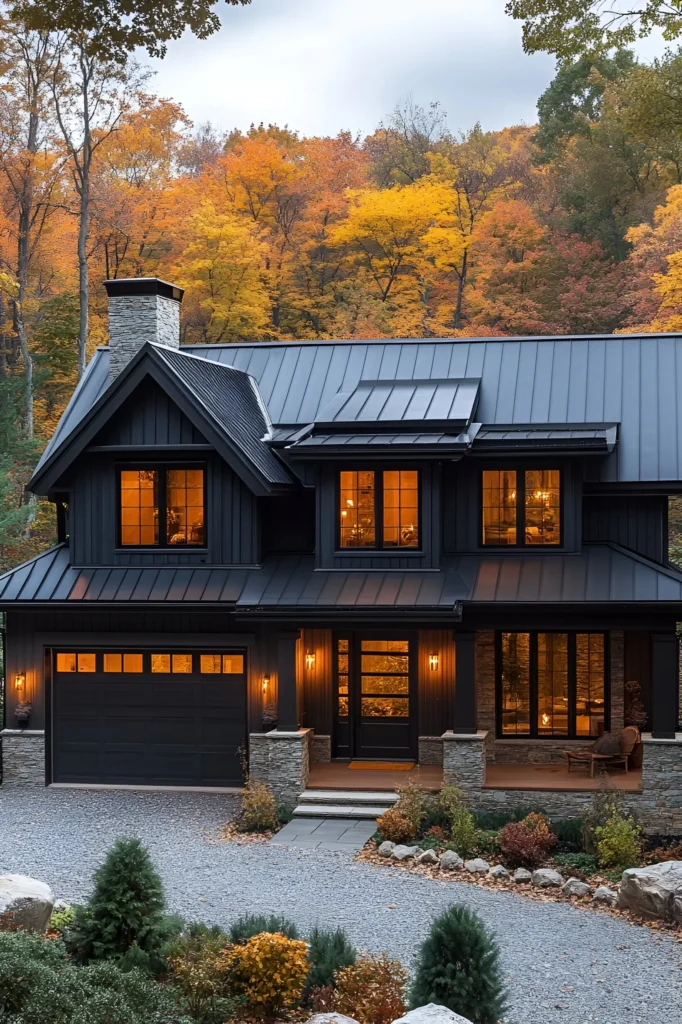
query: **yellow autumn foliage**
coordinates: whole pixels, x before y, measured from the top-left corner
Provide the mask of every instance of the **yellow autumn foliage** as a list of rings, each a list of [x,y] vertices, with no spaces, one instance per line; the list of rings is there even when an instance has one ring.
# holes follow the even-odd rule
[[[268,1018],[296,1005],[301,998],[310,967],[307,942],[288,938],[280,933],[263,932],[248,939],[245,943],[227,948],[220,956],[221,969],[227,972],[229,979],[228,984],[231,995],[244,998],[251,1013],[258,1017]]]

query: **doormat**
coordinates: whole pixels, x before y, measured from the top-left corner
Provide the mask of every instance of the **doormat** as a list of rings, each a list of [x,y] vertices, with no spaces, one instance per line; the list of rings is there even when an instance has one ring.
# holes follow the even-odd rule
[[[415,762],[398,762],[376,761],[352,761],[348,767],[352,770],[380,770],[409,771],[415,767]]]

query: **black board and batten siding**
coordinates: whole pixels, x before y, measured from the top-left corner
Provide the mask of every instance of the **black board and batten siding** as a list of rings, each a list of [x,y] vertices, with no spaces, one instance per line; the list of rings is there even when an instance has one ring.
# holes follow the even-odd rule
[[[585,495],[583,502],[583,539],[587,542],[613,542],[662,564],[668,561],[668,497],[663,495],[634,496],[622,495]]]
[[[124,406],[95,440],[90,451],[77,460],[65,483],[69,491],[69,524],[71,560],[74,565],[140,565],[257,564],[260,559],[260,525],[257,499],[246,485],[212,450],[200,433],[156,384],[148,382]],[[207,508],[207,548],[199,550],[147,551],[117,549],[117,509],[118,501],[117,468],[127,462],[137,465],[167,461],[175,464],[202,465],[206,471]]]

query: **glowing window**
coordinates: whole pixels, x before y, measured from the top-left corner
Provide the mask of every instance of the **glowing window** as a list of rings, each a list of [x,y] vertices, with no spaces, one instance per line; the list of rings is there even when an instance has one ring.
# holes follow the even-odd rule
[[[77,658],[78,673],[94,673],[96,670],[96,655],[93,653],[78,653]]]
[[[217,654],[200,655],[200,670],[202,674],[221,674],[221,656]]]
[[[167,470],[166,485],[166,540],[169,545],[200,546],[204,545],[204,474],[202,469]]]
[[[120,491],[120,542],[122,546],[178,547],[203,546],[205,542],[205,503],[204,470],[200,468],[145,468],[121,470],[119,475]]]
[[[122,546],[154,546],[159,544],[159,474],[157,470],[139,469],[141,470],[121,470],[120,475],[120,538]]]
[[[482,531],[483,544],[504,545],[515,545],[517,536],[516,471],[484,470],[482,474]]]
[[[105,653],[103,656],[103,669],[105,673],[122,673],[122,653]]]
[[[531,470],[525,472],[525,527],[524,536],[526,545],[557,545],[561,543],[560,526],[560,474],[558,470]]]
[[[56,657],[56,670],[61,673],[76,673],[76,653],[65,653],[59,652]]]
[[[392,470],[383,472],[383,547],[418,547],[419,543],[418,474],[417,470]]]
[[[337,706],[338,716],[341,718],[347,718],[349,713],[349,640],[340,638],[337,642],[337,669],[338,683]]]
[[[243,674],[244,670],[244,659],[243,655],[223,655],[223,674]]]
[[[152,673],[166,674],[171,672],[171,663],[170,654],[156,653],[152,653],[151,658],[151,669]]]
[[[129,673],[134,674],[143,672],[143,655],[140,653],[123,653],[123,669],[124,673]]]
[[[375,549],[414,548],[419,547],[419,475],[417,470],[385,470],[380,473],[372,470],[354,471],[341,471],[339,475],[339,544],[341,548],[371,548]]]
[[[340,476],[340,544],[342,548],[376,547],[375,475],[373,471],[341,471]]]
[[[172,672],[179,674],[187,674],[192,673],[192,654],[174,654],[172,656]]]

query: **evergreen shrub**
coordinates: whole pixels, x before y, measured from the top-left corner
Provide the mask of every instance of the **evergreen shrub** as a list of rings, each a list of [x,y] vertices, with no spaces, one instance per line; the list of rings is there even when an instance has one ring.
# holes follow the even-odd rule
[[[290,939],[299,939],[300,935],[295,924],[281,915],[261,915],[247,914],[237,919],[230,927],[228,931],[228,937],[231,944],[243,944],[254,936],[264,932],[271,933],[280,933]]]
[[[311,992],[333,985],[335,972],[356,963],[356,951],[343,929],[331,930],[324,930],[314,927],[309,939],[309,949],[308,954],[311,966],[306,982],[305,993],[306,999],[310,998]]]
[[[432,922],[430,931],[419,952],[415,976],[410,995],[412,1009],[432,1002],[447,1007],[475,1024],[497,1024],[504,1012],[507,1001],[498,946],[492,934],[487,930],[479,916],[464,906],[453,905]]]

